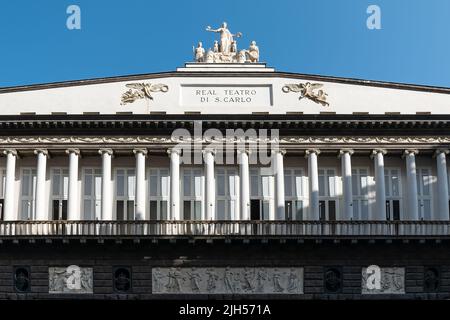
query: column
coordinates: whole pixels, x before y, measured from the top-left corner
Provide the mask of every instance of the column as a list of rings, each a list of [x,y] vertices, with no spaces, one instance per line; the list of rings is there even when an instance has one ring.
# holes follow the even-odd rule
[[[372,156],[374,160],[375,175],[376,193],[376,210],[373,211],[371,215],[371,220],[386,220],[386,201],[385,188],[384,155],[388,152],[383,149],[376,149],[372,151]]]
[[[320,150],[316,149],[305,150],[307,151],[305,153],[308,158],[308,165],[309,187],[309,220],[320,220],[319,203],[319,192],[318,169],[318,155],[320,154]]]
[[[215,182],[214,161],[215,151],[212,149],[204,149],[203,154],[205,165],[206,192],[205,199],[205,220],[215,220]]]
[[[250,220],[250,185],[249,162],[249,156],[250,150],[237,150],[240,173],[240,220]]]
[[[147,149],[134,149],[133,152],[136,158],[136,177],[135,200],[135,220],[145,220],[146,206],[145,179],[145,159],[148,152]]]
[[[276,207],[275,214],[276,214],[275,219],[278,220],[285,220],[285,196],[284,173],[284,155],[287,151],[278,149],[279,150],[273,150],[273,157],[275,172],[274,171],[275,183],[275,209]]]
[[[38,149],[33,152],[37,155],[37,168],[36,183],[36,187],[35,212],[36,220],[49,220],[48,212],[45,210],[46,196],[46,184],[45,186],[46,178],[46,171],[48,151],[44,149]]]
[[[170,157],[170,215],[170,219],[175,220],[181,220],[180,207],[180,158],[181,150],[173,148],[167,151]]]
[[[112,211],[112,190],[111,171],[111,167],[113,152],[113,150],[109,149],[100,149],[99,152],[102,157],[102,189],[101,210],[102,220],[106,220],[109,221],[113,220]]]
[[[68,194],[68,220],[81,220],[81,217],[79,207],[78,182],[78,173],[79,165],[80,149],[69,149],[65,151],[69,156],[69,171]]]
[[[405,150],[403,155],[406,161],[406,169],[407,191],[407,198],[408,203],[406,213],[406,220],[419,220],[418,205],[418,196],[417,177],[416,168],[415,155],[418,154],[418,150]]]
[[[15,194],[15,170],[16,164],[17,154],[16,150],[9,149],[3,152],[6,156],[6,176],[5,183],[4,198],[3,217],[5,221],[12,221],[19,220],[18,213],[14,210]]]
[[[352,174],[351,155],[355,152],[350,149],[343,149],[339,151],[339,156],[341,159],[341,170],[343,186],[343,211],[340,220],[344,220],[347,221],[352,220],[353,216],[353,203]]]
[[[437,196],[438,206],[437,210],[433,216],[433,220],[449,220],[449,200],[448,179],[446,159],[446,156],[450,151],[445,149],[439,149],[441,150],[436,150],[435,154],[437,163],[437,188],[438,192]]]

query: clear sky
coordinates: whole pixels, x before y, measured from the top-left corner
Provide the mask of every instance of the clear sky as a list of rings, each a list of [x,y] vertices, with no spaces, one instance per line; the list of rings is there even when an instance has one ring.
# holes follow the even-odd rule
[[[261,59],[280,72],[282,71],[450,87],[450,0],[228,0],[224,1],[210,0],[12,0],[0,0],[0,87],[166,71],[171,71],[192,59],[192,46],[200,40],[209,48],[217,35],[205,31],[206,26],[218,27],[225,20],[232,32],[242,31],[243,37],[237,42],[240,48],[247,47],[251,40],[256,40],[261,52]],[[65,11],[69,5],[78,5],[81,10],[81,30],[70,30],[65,26],[68,15]],[[381,30],[369,30],[366,25],[368,6],[374,4],[381,8]]]

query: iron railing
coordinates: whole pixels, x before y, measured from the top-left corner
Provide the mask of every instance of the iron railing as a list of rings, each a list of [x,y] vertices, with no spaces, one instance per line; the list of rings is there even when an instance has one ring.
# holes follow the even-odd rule
[[[97,237],[341,237],[345,238],[368,237],[450,237],[450,221],[1,221],[0,226],[0,237],[16,237],[29,236],[46,237],[50,236]]]

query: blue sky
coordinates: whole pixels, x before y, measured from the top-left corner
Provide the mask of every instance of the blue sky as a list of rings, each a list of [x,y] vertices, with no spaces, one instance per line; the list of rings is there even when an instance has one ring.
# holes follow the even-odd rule
[[[226,20],[232,32],[241,31],[244,36],[237,42],[240,47],[247,47],[250,40],[256,40],[261,50],[261,60],[281,71],[450,87],[450,0],[229,0],[225,1],[167,0],[2,0],[0,6],[0,87],[166,71],[171,71],[192,59],[192,45],[201,39],[206,47],[211,46],[215,35],[204,30],[207,25],[216,27]],[[366,27],[367,7],[373,3],[381,8],[381,30],[370,30]],[[81,30],[67,30],[67,7],[73,3],[81,8]]]

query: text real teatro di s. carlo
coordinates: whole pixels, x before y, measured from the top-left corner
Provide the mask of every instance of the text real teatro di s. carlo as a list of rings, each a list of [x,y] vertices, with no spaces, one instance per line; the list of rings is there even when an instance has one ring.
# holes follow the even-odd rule
[[[450,296],[449,198],[447,154],[450,148],[450,89],[280,72],[259,61],[259,48],[254,40],[247,49],[238,49],[236,37],[225,24],[214,30],[220,39],[207,51],[201,42],[194,50],[194,61],[172,72],[63,82],[0,89],[0,213],[0,298],[71,298],[75,293],[87,298],[123,296],[143,299],[211,295],[268,298],[283,295],[291,299],[368,297],[384,299],[396,297],[442,299]]]

